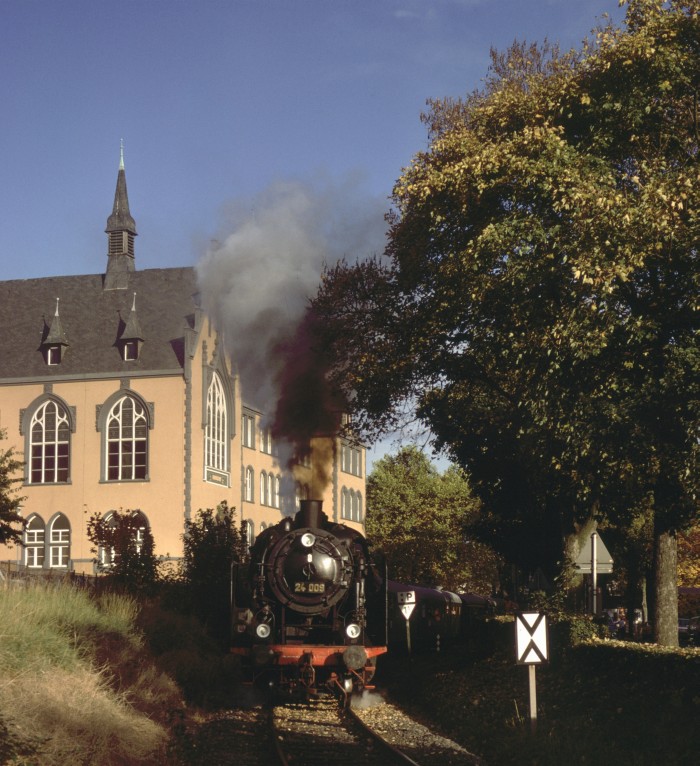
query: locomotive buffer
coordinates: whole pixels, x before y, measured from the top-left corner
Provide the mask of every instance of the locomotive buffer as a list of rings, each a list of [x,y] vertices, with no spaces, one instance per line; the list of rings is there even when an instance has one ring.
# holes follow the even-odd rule
[[[415,591],[397,592],[397,598],[401,611],[404,616],[406,623],[406,630],[407,648],[409,655],[411,652],[410,619],[416,604],[416,596]]]

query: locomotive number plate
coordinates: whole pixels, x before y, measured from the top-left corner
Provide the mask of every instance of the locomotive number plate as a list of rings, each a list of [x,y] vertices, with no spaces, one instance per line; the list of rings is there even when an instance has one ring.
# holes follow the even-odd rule
[[[325,592],[325,583],[299,582],[295,582],[294,587],[294,592],[302,594],[316,594]]]

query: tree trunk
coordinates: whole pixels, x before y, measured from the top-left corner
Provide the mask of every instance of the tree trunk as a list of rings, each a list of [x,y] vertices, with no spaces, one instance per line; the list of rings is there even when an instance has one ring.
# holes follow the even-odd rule
[[[666,531],[655,531],[654,540],[654,573],[655,577],[654,620],[654,640],[660,645],[674,647],[678,647],[678,599],[677,576],[677,540],[674,532]]]

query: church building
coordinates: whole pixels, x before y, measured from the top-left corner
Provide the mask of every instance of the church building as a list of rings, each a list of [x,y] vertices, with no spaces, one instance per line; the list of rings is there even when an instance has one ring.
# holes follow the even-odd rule
[[[122,154],[112,212],[107,221],[108,252],[105,273],[0,282],[0,335],[4,340],[0,363],[0,449],[14,448],[24,463],[22,481],[16,485],[26,523],[22,546],[0,546],[0,570],[17,569],[95,572],[96,553],[87,537],[87,522],[95,513],[106,519],[115,511],[138,511],[144,529],[150,528],[158,557],[176,562],[182,555],[185,520],[194,520],[197,512],[226,501],[245,524],[250,545],[260,530],[294,512],[300,498],[311,496],[313,458],[290,469],[281,463],[263,413],[249,407],[217,329],[200,307],[195,268],[136,269],[136,224],[130,212]],[[363,529],[366,453],[361,446],[333,434],[330,479],[323,492],[324,510],[330,519]]]

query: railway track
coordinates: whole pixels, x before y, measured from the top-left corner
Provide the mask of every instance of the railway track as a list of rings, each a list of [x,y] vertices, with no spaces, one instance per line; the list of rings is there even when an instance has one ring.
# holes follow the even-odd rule
[[[335,766],[395,766],[479,766],[480,760],[459,746],[409,717],[398,708],[381,700],[378,695],[372,695],[370,705],[367,700],[357,709],[342,710],[336,698],[329,696],[308,702],[270,706],[259,704],[251,707],[222,711],[200,724],[190,755],[182,761],[192,766],[276,766],[327,766],[330,762]]]
[[[394,764],[405,766],[477,766],[479,760],[455,743],[442,737],[403,714],[400,710],[377,699],[377,704],[362,710],[342,710],[334,698],[323,698],[308,704],[284,705],[273,710],[273,726],[281,763],[290,766],[320,766],[332,763],[336,766],[356,766],[361,763],[365,766],[390,766]]]

